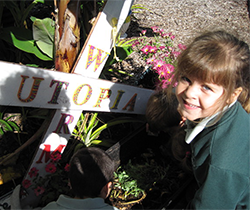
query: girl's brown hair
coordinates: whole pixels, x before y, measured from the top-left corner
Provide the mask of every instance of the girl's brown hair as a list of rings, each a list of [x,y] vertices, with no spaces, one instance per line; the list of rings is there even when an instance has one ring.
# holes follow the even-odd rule
[[[177,67],[174,76],[173,84],[178,80],[180,76],[191,76],[194,78],[204,82],[214,83],[223,86],[224,90],[223,98],[221,98],[222,108],[226,105],[227,101],[237,88],[241,87],[243,89],[238,99],[238,100],[249,114],[250,110],[250,64],[250,56],[249,47],[245,42],[241,41],[234,36],[224,31],[220,30],[221,31],[208,32],[198,37],[182,52],[177,61]]]

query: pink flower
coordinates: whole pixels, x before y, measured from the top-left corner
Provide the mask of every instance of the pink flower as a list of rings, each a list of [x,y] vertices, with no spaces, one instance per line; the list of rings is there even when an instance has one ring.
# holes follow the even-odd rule
[[[176,39],[175,38],[175,36],[173,35],[169,38],[172,40]]]
[[[153,54],[153,56],[147,59],[146,62],[148,64],[153,64],[155,61],[155,56]]]
[[[133,47],[140,44],[141,43],[137,40],[132,44],[132,48]]]
[[[45,190],[44,187],[39,186],[35,189],[34,190],[34,191],[36,195],[37,196],[38,196],[44,193]]]
[[[164,89],[168,87],[171,83],[171,78],[164,80],[162,80],[162,84],[161,85],[162,89]]]
[[[145,54],[148,55],[150,46],[147,45],[145,46],[140,50]]]
[[[168,73],[172,73],[174,70],[174,66],[170,64],[166,64],[166,69]]]
[[[157,67],[155,70],[159,76],[159,78],[165,78],[166,71],[165,64],[164,65]]]
[[[154,66],[153,69],[157,70],[155,69],[159,68],[165,64],[165,62],[161,60],[155,60],[154,62]]]
[[[53,173],[57,172],[56,171],[56,167],[54,163],[50,163],[48,164],[47,164],[45,168],[46,172]]]
[[[27,179],[24,179],[22,182],[22,186],[26,189],[30,187],[31,183],[31,181]]]
[[[147,30],[142,30],[141,32],[144,36],[146,34]]]
[[[162,50],[166,47],[164,46],[160,46],[159,49]]]
[[[30,178],[35,177],[36,177],[39,170],[35,167],[31,168],[31,169],[28,174],[29,174]]]
[[[150,28],[152,29],[154,33],[157,33],[158,31],[158,26],[154,26]]]
[[[162,35],[164,31],[163,29],[159,29],[158,32],[161,36],[162,36]]]
[[[171,74],[174,70],[174,66],[170,64],[165,64],[161,66],[155,69],[155,70],[159,76],[159,78],[163,79],[166,80],[164,79],[169,79],[171,76]]]
[[[185,50],[186,48],[186,46],[182,44],[178,44],[179,49],[181,50]]]
[[[54,162],[56,162],[60,160],[61,158],[61,154],[57,151],[55,152],[54,152],[50,155],[50,159]]]
[[[169,37],[169,33],[163,33],[160,35],[164,38]]]
[[[169,46],[168,45],[168,50],[171,51],[173,50],[173,47]]]
[[[155,53],[157,51],[157,47],[155,46],[150,46],[149,49],[149,53]]]
[[[67,163],[64,168],[65,171],[68,172],[69,172],[70,167],[71,166]]]
[[[164,57],[169,57],[170,54],[167,50],[166,52],[162,54],[161,58],[164,59]]]

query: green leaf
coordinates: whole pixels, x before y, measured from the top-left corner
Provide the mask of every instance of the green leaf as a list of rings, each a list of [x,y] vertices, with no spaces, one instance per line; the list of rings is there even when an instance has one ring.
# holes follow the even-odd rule
[[[37,45],[40,49],[43,52],[47,55],[52,58],[53,56],[54,37],[55,25],[54,21],[53,20],[49,18],[41,19],[35,18],[37,19],[31,18],[33,21],[33,37],[36,42]]]
[[[53,57],[53,44],[49,44],[40,40],[38,41],[36,41],[36,43],[40,50],[44,53],[49,57],[52,59]]]
[[[4,132],[2,128],[0,126],[0,135],[4,135]]]
[[[13,130],[20,131],[20,129],[16,123],[12,121],[8,121],[9,125],[13,127],[15,129]]]
[[[31,53],[35,55],[42,60],[47,61],[51,61],[52,59],[40,51],[35,44],[35,42],[32,37],[32,33],[30,30],[23,28],[13,27],[11,27],[2,29],[0,34],[0,38],[7,42],[12,44],[19,49],[26,52]]]
[[[123,60],[129,56],[133,51],[131,47],[132,46],[127,46],[121,47],[117,46],[116,48],[116,52],[117,56],[120,60]],[[105,65],[105,66],[109,66],[117,62],[116,58],[115,60],[114,57],[114,47],[111,52]]]
[[[93,128],[98,124],[98,121],[96,120],[98,113],[93,113],[95,114],[91,115],[91,117],[88,127],[86,131],[86,133],[89,133],[90,128],[92,133]]]
[[[37,2],[42,3],[50,6],[54,6],[54,2],[51,0],[34,0],[35,3],[39,3]]]
[[[102,140],[93,140],[92,139],[91,144],[95,144],[96,145],[102,143]]]
[[[137,38],[133,38],[135,39],[125,40],[126,39],[122,40],[121,39],[118,43],[117,41],[117,46],[122,47],[131,47],[135,40],[136,42]]]
[[[19,116],[16,114],[13,115],[11,115],[5,119],[5,121],[9,121],[9,119],[11,119],[13,117]]]
[[[0,125],[3,129],[4,127],[4,130],[9,131],[13,131],[12,127],[4,120],[0,119]],[[2,127],[1,125],[2,123]]]
[[[53,20],[49,18],[41,19],[36,18],[33,23],[33,37],[35,41],[40,40],[48,44],[50,44],[54,42],[54,38],[55,24]]]
[[[25,6],[25,1],[21,1],[24,2],[23,5],[23,7],[21,7],[22,17],[21,22],[19,23],[24,23],[25,19],[27,18],[30,13],[30,12],[33,8],[39,1],[35,0],[30,4],[29,5],[26,9]],[[43,3],[42,1],[41,3]]]

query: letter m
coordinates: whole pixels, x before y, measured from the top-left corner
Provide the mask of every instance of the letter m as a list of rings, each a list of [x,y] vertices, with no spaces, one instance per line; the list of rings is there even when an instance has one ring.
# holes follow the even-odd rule
[[[51,154],[53,154],[57,152],[61,153],[63,149],[66,145],[59,145],[52,153],[51,150],[51,145],[47,144],[44,144],[44,148],[45,147],[42,152],[39,159],[35,162],[38,163],[42,163],[42,158],[45,157],[45,163],[47,163],[50,159]]]

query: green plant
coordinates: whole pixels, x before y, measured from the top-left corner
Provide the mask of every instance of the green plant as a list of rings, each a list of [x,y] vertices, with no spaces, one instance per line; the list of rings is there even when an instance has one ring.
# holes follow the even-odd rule
[[[146,10],[151,11],[149,9],[142,4],[133,4],[131,7],[132,14],[135,13],[142,13],[143,11],[141,10]],[[133,17],[135,18],[134,14]]]
[[[95,145],[110,146],[109,142],[100,140],[98,138],[102,131],[106,129],[119,124],[128,123],[140,122],[143,123],[143,122],[144,121],[133,118],[129,117],[130,118],[122,118],[124,117],[114,119],[109,121],[105,123],[103,123],[97,118],[98,114],[99,113],[82,113],[79,119],[75,128],[72,133],[73,136],[82,141],[79,145],[79,147],[81,147],[83,142],[84,144],[87,147]]]
[[[3,52],[1,56],[1,60],[5,60],[19,63],[20,62],[29,65],[46,67],[49,63],[47,62],[53,60],[54,27],[54,21],[50,18],[46,18],[42,20],[33,17],[29,17],[31,11],[36,4],[40,3],[44,4],[46,0],[22,1],[10,0],[12,1],[1,1],[0,6],[0,23],[2,26],[3,22],[2,15],[4,10],[5,11],[12,16],[9,23],[0,29],[0,46]],[[28,25],[28,21],[31,19],[33,23],[31,27]],[[14,19],[13,23],[11,22],[12,18]]]
[[[4,117],[4,112],[0,112],[0,135],[4,135],[5,132],[12,132],[17,131],[19,132],[20,130],[19,126],[15,123],[17,122],[15,122],[10,119],[14,117],[18,115],[11,115],[7,117]]]
[[[156,161],[155,156],[152,151],[143,153],[140,157],[138,157],[135,159],[130,159],[128,163],[119,167],[114,174],[114,188],[111,193],[112,199],[114,199],[126,201],[129,196],[132,195],[136,197],[148,194],[154,188],[165,180],[167,176],[169,170],[169,166],[166,166]]]
[[[118,189],[119,190],[112,190],[114,191],[110,194],[115,198],[119,198],[118,197],[123,200],[126,201],[129,195],[131,195],[136,198],[140,195],[146,194],[145,193],[145,191],[141,188],[138,185],[137,180],[131,177],[126,171],[127,170],[122,169],[122,167],[119,167],[115,173],[114,171],[114,187]]]
[[[112,65],[116,63],[121,62],[127,58],[133,51],[132,46],[134,42],[137,39],[124,40],[126,39],[120,40],[120,34],[117,39],[116,45],[115,48],[112,48],[111,52],[106,62],[102,72],[100,78],[106,78],[106,76],[111,75],[117,74],[116,73],[124,75],[128,75],[128,76],[132,77],[133,75],[127,73],[127,72],[113,68]],[[115,57],[114,51],[116,52],[116,56]],[[119,59],[116,59],[117,58]]]
[[[97,117],[98,113],[82,113],[77,123],[75,128],[72,133],[72,135],[76,137],[84,143],[86,147],[88,147],[92,144],[98,144],[102,141],[94,139],[97,137],[93,135],[93,129],[98,125],[98,121],[99,122]]]

